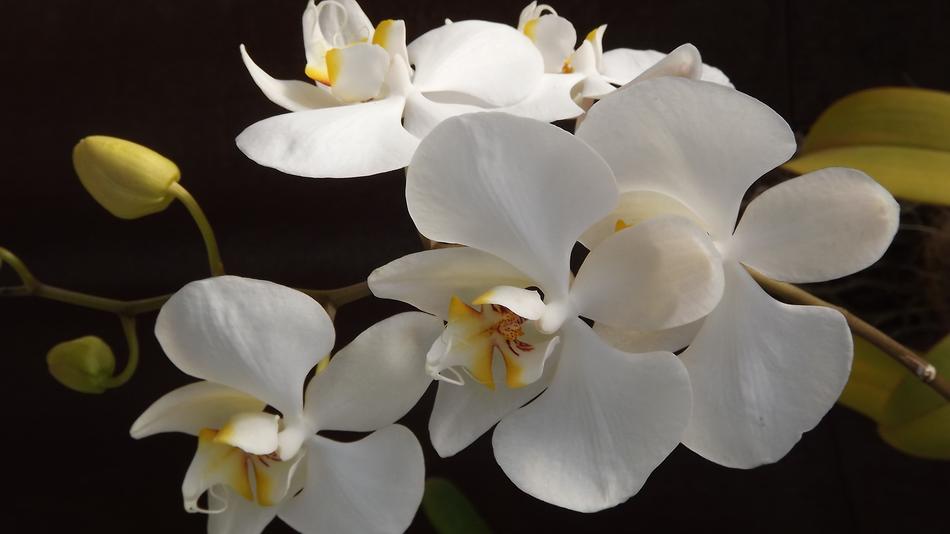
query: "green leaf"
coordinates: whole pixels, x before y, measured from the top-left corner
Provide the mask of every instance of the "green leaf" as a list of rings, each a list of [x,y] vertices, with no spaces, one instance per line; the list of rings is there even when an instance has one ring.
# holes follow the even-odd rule
[[[896,196],[910,200],[950,205],[950,93],[923,89],[894,87],[869,89],[845,97],[828,108],[813,125],[803,144],[801,155],[783,166],[788,170],[802,174],[830,166],[844,166],[856,168],[868,173]]]
[[[799,174],[803,174],[828,167],[848,167],[858,169],[868,174],[897,197],[907,200],[936,204],[950,205],[950,152],[916,148],[874,145],[876,146],[857,146],[828,149],[800,156],[783,165],[785,169]]]
[[[451,481],[440,478],[428,478],[426,482],[422,505],[424,513],[439,534],[486,534],[492,532],[470,502]]]
[[[856,336],[854,340],[854,355],[851,374],[839,401],[846,406],[880,423],[884,416],[886,406],[892,394],[908,374],[907,370],[892,358],[866,340]]]
[[[913,376],[907,376],[895,390],[885,408],[878,430],[882,438],[896,448],[912,455],[928,458],[950,460],[950,403],[934,390]],[[944,376],[950,375],[950,335],[948,335],[926,355],[926,359],[936,367],[938,373]]]

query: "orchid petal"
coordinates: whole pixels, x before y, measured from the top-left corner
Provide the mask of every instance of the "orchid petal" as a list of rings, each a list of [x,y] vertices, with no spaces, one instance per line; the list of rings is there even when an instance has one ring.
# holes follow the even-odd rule
[[[278,415],[264,412],[236,413],[217,433],[214,438],[214,442],[228,445],[239,448],[248,453],[256,455],[267,455],[276,451],[278,443],[279,419]]]
[[[545,305],[537,291],[510,286],[500,285],[493,288],[472,300],[473,305],[490,304],[497,304],[507,308],[521,317],[531,320],[537,320],[544,314]]]
[[[133,424],[130,433],[133,438],[138,439],[164,432],[180,432],[196,436],[202,428],[222,428],[234,414],[245,412],[258,412],[264,409],[266,403],[235,389],[206,381],[200,381],[176,389],[157,400],[139,416]]]
[[[340,48],[355,43],[368,41],[372,37],[374,29],[372,24],[361,8],[356,0],[338,0],[315,2],[309,0],[302,19],[304,44],[308,65],[319,66],[329,48]]]
[[[240,50],[243,61],[253,80],[267,98],[276,104],[290,111],[299,111],[330,107],[340,105],[339,99],[323,86],[296,80],[278,80],[271,77],[253,61],[242,44]]]
[[[577,38],[576,31],[573,25],[564,17],[548,14],[527,22],[522,30],[525,35],[533,42],[543,57],[545,71],[549,73],[560,73],[565,61],[572,54]]]
[[[407,255],[373,271],[368,280],[369,286],[375,296],[403,301],[423,311],[436,315],[444,320],[448,318],[449,303],[454,295],[465,302],[470,302],[490,288],[499,285],[507,285],[519,287],[529,287],[534,283],[531,279],[507,263],[490,254],[469,247],[453,247],[420,252]]]
[[[425,371],[425,356],[433,341],[443,332],[443,322],[435,316],[417,312],[407,312],[390,317],[370,327],[334,356],[325,370],[313,378],[307,388],[306,401],[306,413],[312,425],[318,429],[357,431],[371,431],[392,424],[412,408],[427,389],[431,379]]]
[[[395,96],[378,101],[279,115],[258,122],[245,129],[237,138],[237,145],[249,158],[262,165],[272,167],[286,173],[300,176],[341,178],[371,175],[406,167],[418,143],[418,139],[405,130],[400,123],[405,99]]]
[[[313,299],[298,291],[268,282],[230,276],[222,276],[190,283],[173,295],[160,311],[155,328],[156,336],[172,363],[189,375],[226,385],[251,395],[275,407],[288,417],[300,413],[303,407],[303,383],[310,369],[331,350],[334,342],[333,325],[323,308]]]
[[[557,300],[566,297],[570,275],[570,255],[577,238],[583,231],[609,213],[617,203],[617,190],[609,170],[601,159],[583,143],[556,126],[500,113],[479,113],[455,117],[442,123],[420,145],[407,172],[407,203],[411,216],[422,234],[436,241],[464,244],[498,256],[535,280],[549,299]]]
[[[868,267],[881,257],[891,242],[898,229],[900,207],[891,194],[863,172],[844,168],[829,168],[795,178],[768,189],[749,204],[736,230],[734,244],[735,258],[769,277],[795,283],[824,281],[848,275]]]
[[[691,323],[669,329],[648,331],[628,330],[614,328],[602,323],[596,323],[592,329],[606,342],[611,346],[619,350],[630,353],[638,353],[660,351],[675,352],[683,349],[691,343],[702,326],[704,320],[700,319]]]
[[[494,431],[493,444],[496,459],[504,471],[520,489],[541,500],[576,511],[593,512],[619,504],[637,492],[651,472],[676,446],[689,419],[690,405],[689,380],[685,369],[676,357],[669,353],[626,354],[608,346],[582,321],[575,319],[564,325],[558,368],[552,383],[536,400],[503,419]]]
[[[406,29],[404,20],[396,20],[388,19],[380,22],[375,30],[372,41],[373,43],[382,47],[394,57],[400,57],[408,67],[409,61],[406,40]]]
[[[415,136],[421,139],[428,135],[438,124],[451,117],[472,112],[484,111],[484,109],[473,105],[457,103],[444,103],[431,100],[418,91],[413,91],[408,94],[405,107],[403,127]]]
[[[630,191],[621,194],[617,208],[609,215],[591,227],[581,236],[580,241],[587,249],[592,250],[601,242],[621,229],[638,225],[642,222],[661,216],[673,215],[687,219],[704,230],[708,232],[708,228],[703,220],[681,202],[670,196],[652,191]]]
[[[207,529],[208,534],[261,534],[265,528],[277,515],[279,508],[275,506],[262,506],[254,502],[245,499],[226,486],[219,486],[212,489],[215,493],[219,492],[224,493],[222,497],[227,503],[226,508],[219,513],[209,514]]]
[[[515,104],[530,95],[539,82],[544,71],[543,58],[528,38],[513,28],[502,24],[473,20],[468,20],[442,26],[429,31],[411,43],[408,48],[411,63],[415,66],[414,84],[421,92],[454,92],[463,93],[476,97],[490,106],[506,106]]]
[[[577,134],[604,157],[615,173],[621,191],[648,190],[664,193],[687,205],[707,222],[716,240],[732,235],[741,200],[747,188],[764,173],[785,161],[796,149],[795,139],[786,122],[767,106],[743,93],[714,84],[673,77],[663,77],[630,84],[606,97],[589,110]]]
[[[597,57],[594,46],[591,41],[585,39],[564,64],[568,71],[584,75],[584,79],[579,87],[579,97],[586,99],[593,99],[600,98],[614,91],[615,87],[597,70]]]
[[[698,320],[714,309],[722,295],[723,287],[722,258],[707,234],[692,222],[682,217],[665,216],[646,221],[615,233],[596,246],[582,264],[572,287],[572,298],[581,315],[617,328],[634,328],[642,330],[668,329]]]
[[[504,417],[524,405],[544,390],[549,384],[554,372],[555,365],[546,365],[542,377],[523,387],[510,388],[506,385],[505,376],[506,370],[503,358],[495,358],[492,367],[495,389],[490,389],[473,380],[467,380],[460,385],[440,381],[428,426],[431,441],[433,446],[441,457],[451,457],[468,446]]]
[[[360,43],[342,48],[335,48],[328,51],[326,55],[329,83],[334,96],[345,102],[360,102],[375,98],[379,93],[390,66],[390,55],[383,47],[368,43]]]
[[[836,401],[849,376],[852,352],[851,334],[842,315],[831,308],[787,305],[768,296],[737,263],[726,262],[726,290],[719,307],[708,317],[694,341],[680,357],[688,370],[693,389],[693,415],[682,442],[693,451],[710,460],[729,467],[749,468],[776,461],[785,455],[807,430],[813,428]]]
[[[343,443],[316,436],[309,440],[307,447],[306,476],[308,483],[301,493],[286,503],[278,516],[296,530],[310,534],[336,534],[342,532],[357,532],[361,534],[393,534],[405,531],[411,522],[421,501],[424,485],[424,465],[421,447],[413,434],[406,427],[391,425],[355,442]]]
[[[222,512],[209,514],[207,529],[208,534],[261,534],[267,526],[277,515],[279,508],[262,506],[242,498],[227,486],[216,486],[211,492],[224,494],[220,497],[227,503]]]
[[[584,76],[580,73],[570,74],[552,74],[546,73],[542,77],[534,92],[523,100],[516,104],[496,110],[518,116],[535,119],[544,122],[550,122],[573,118],[583,114],[584,110],[576,104],[571,95],[572,88],[583,80]]]
[[[667,54],[654,50],[639,50],[624,48],[619,48],[604,52],[602,60],[602,72],[605,78],[618,85],[623,85],[633,80],[665,58]]]
[[[185,509],[190,512],[201,511],[198,501],[203,494],[211,488],[221,485],[229,487],[240,497],[250,502],[254,502],[254,494],[246,462],[247,457],[243,450],[213,440],[217,432],[211,429],[203,429],[198,435],[198,447],[185,475],[182,486],[182,492]],[[209,501],[209,512],[220,512],[222,508],[210,508],[216,504],[226,508],[229,502],[215,503]]]

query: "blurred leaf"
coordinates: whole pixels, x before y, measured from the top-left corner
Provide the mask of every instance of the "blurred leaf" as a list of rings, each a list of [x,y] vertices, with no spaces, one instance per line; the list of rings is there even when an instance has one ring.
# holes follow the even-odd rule
[[[872,176],[896,196],[910,200],[950,205],[950,93],[923,89],[894,87],[870,89],[847,96],[833,104],[815,122],[804,142],[801,155],[784,166],[788,170],[801,174],[829,166],[845,166],[859,169]]]
[[[426,481],[422,507],[424,512],[431,523],[439,534],[483,534],[492,532],[471,503],[452,482],[441,478],[430,478]]]
[[[855,335],[854,340],[854,355],[851,374],[839,401],[846,406],[878,422],[882,420],[888,400],[894,391],[907,375],[906,369],[889,356],[866,340]]]
[[[895,390],[885,408],[879,427],[879,432],[884,440],[896,448],[912,455],[928,458],[950,460],[950,403],[939,394],[915,377],[908,375]],[[944,376],[950,375],[950,335],[948,335],[925,356],[937,369],[938,373]]]
[[[854,146],[823,150],[798,157],[785,164],[783,168],[798,174],[803,174],[828,167],[848,167],[858,169],[868,174],[897,197],[908,200],[928,203],[950,205],[950,152],[916,148],[885,146]]]

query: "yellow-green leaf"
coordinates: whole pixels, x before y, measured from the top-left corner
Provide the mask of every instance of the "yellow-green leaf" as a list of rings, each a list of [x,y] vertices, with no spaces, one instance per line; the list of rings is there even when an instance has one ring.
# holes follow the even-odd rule
[[[885,408],[893,392],[908,374],[906,369],[889,356],[863,338],[854,337],[854,355],[851,374],[839,402],[877,422],[881,422],[885,413]]]
[[[874,145],[831,148],[805,154],[786,163],[783,167],[788,170],[799,174],[803,174],[828,167],[848,167],[858,169],[868,174],[897,197],[913,201],[950,205],[950,151],[941,151],[930,149],[893,146]]]
[[[842,166],[856,168],[868,173],[896,196],[909,200],[950,205],[950,93],[916,88],[885,87],[865,90],[846,96],[829,107],[812,126],[803,143],[801,155],[784,166],[788,170],[802,174],[830,166]]]
[[[928,458],[945,459],[950,460],[950,403],[939,394],[915,377],[909,376],[898,385],[884,409],[878,430],[882,438],[896,448],[912,455]],[[950,336],[947,336],[925,356],[943,377],[950,375]]]
[[[925,89],[901,87],[882,87],[857,92],[840,99],[827,109],[816,121],[809,132],[802,147],[803,154],[836,147],[877,145],[920,148],[942,151],[950,151],[950,93]]]

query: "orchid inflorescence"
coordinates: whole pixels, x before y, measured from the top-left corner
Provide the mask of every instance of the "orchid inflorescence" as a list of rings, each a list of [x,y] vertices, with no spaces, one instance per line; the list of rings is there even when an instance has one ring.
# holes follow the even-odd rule
[[[772,298],[756,281],[819,282],[853,274],[879,260],[897,231],[899,205],[886,190],[861,171],[834,167],[787,180],[755,197],[740,215],[743,197],[753,182],[794,155],[797,142],[787,123],[766,105],[736,90],[722,71],[703,63],[696,48],[686,43],[668,54],[650,50],[604,49],[605,26],[597,27],[578,44],[575,27],[551,7],[533,2],[522,10],[516,27],[478,20],[450,21],[407,44],[402,20],[370,21],[355,0],[308,1],[303,17],[306,80],[274,80],[240,47],[245,66],[266,97],[289,112],[252,124],[237,137],[237,145],[251,160],[293,175],[342,179],[406,168],[406,206],[428,248],[377,268],[367,279],[371,294],[417,307],[372,326],[333,356],[335,307],[350,301],[332,292],[303,292],[273,283],[225,275],[212,236],[207,239],[214,277],[190,283],[169,298],[141,304],[161,308],[154,333],[173,365],[199,380],[157,399],[131,427],[135,439],[166,431],[197,436],[197,450],[182,485],[185,509],[209,513],[208,532],[260,532],[276,515],[300,532],[399,532],[408,528],[423,495],[424,469],[421,446],[411,431],[395,423],[414,406],[433,380],[439,382],[428,437],[441,457],[453,456],[494,427],[492,442],[497,463],[516,486],[537,499],[575,511],[594,512],[618,505],[637,493],[651,473],[680,442],[712,462],[742,469],[780,460],[832,407],[850,376],[852,336],[843,314],[829,307],[788,305]],[[75,151],[76,170],[95,199],[119,217],[144,217],[181,198],[210,235],[208,223],[178,183],[178,167],[143,147],[110,138],[86,138]],[[370,433],[358,441],[339,442],[319,434],[326,429]],[[577,269],[570,262],[579,244],[588,252]],[[575,133],[548,123],[576,118]]]

